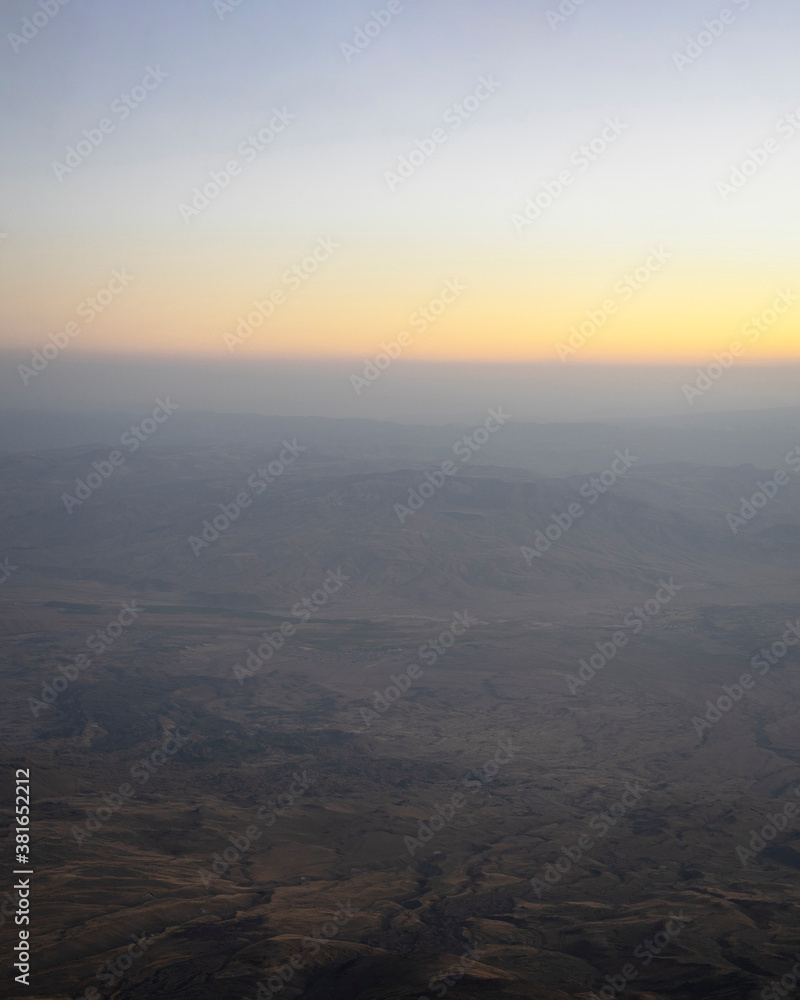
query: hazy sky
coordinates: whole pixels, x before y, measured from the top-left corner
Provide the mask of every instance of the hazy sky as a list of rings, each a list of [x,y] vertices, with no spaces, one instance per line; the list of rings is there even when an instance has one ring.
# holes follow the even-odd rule
[[[800,92],[796,88],[799,15],[797,0],[649,0],[523,0],[401,0],[365,2],[181,0],[9,0],[2,9],[2,193],[0,200],[1,347],[23,362],[60,330],[71,359],[98,353],[207,357],[336,356],[371,358],[394,341],[401,360],[670,361],[702,364],[740,340],[739,365],[800,357],[798,263],[800,136]],[[252,334],[229,338],[250,313]],[[750,317],[761,317],[761,329],[740,332]],[[207,204],[192,197],[209,183]],[[583,322],[585,337],[567,338]]]

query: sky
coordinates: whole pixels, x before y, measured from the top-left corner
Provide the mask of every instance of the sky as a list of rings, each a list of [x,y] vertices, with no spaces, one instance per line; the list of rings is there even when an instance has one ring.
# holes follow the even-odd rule
[[[223,0],[10,0],[0,14],[2,129],[0,216],[0,351],[15,370],[48,346],[51,381],[59,360],[165,358],[230,366],[279,359],[373,362],[450,363],[707,366],[734,354],[737,367],[799,362],[800,94],[796,86],[797,1],[573,0],[401,0],[362,2]],[[46,376],[12,375],[35,389]]]

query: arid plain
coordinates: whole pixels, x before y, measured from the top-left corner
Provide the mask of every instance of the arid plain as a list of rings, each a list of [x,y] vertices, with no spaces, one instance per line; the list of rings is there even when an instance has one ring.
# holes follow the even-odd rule
[[[188,417],[178,438],[145,445],[69,513],[62,497],[109,455],[109,444],[16,450],[2,456],[6,514],[0,529],[8,576],[0,591],[5,769],[31,768],[33,989],[12,988],[10,995],[35,998],[316,998],[328,1000],[626,997],[636,1000],[757,997],[792,972],[800,946],[797,912],[800,833],[797,629],[800,477],[786,459],[800,434],[795,410],[723,432],[715,427],[573,429],[513,425],[464,462],[452,448],[475,428],[404,428],[360,422],[358,441],[342,422],[254,427]],[[286,468],[259,492],[247,481],[284,451]],[[752,516],[741,506],[787,470]]]

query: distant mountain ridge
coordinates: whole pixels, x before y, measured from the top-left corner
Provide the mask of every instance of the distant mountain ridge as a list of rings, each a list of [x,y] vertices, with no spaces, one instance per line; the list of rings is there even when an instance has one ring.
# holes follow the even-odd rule
[[[275,450],[215,448],[183,450],[141,448],[104,480],[80,502],[65,504],[108,453],[105,445],[0,458],[4,490],[0,553],[11,552],[20,565],[5,590],[29,585],[109,587],[170,601],[266,610],[287,608],[317,587],[328,572],[340,568],[352,580],[333,603],[350,613],[388,613],[393,609],[482,607],[496,615],[507,602],[647,590],[666,572],[722,591],[768,570],[776,587],[794,568],[800,522],[797,480],[792,481],[736,534],[725,521],[770,473],[752,466],[718,468],[682,463],[635,465],[618,477],[603,471],[608,454],[601,451],[594,474],[557,477],[464,464],[451,477],[439,472],[442,461],[418,468],[363,470],[378,460],[349,463],[312,445],[273,480]]]

